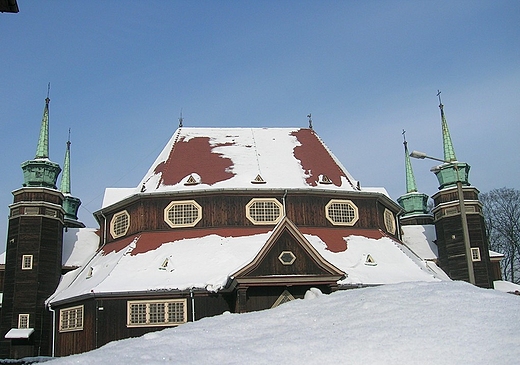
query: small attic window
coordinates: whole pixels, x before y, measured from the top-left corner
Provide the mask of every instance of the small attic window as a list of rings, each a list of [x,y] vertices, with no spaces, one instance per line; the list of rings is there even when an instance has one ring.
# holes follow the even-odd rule
[[[256,225],[269,224],[275,224],[279,222],[282,218],[283,206],[277,199],[273,198],[253,198],[246,206],[246,216],[252,223]]]
[[[250,182],[253,184],[264,184],[266,183],[260,175],[259,173],[255,178],[255,179]]]
[[[199,181],[196,180],[193,176],[194,175],[190,175],[188,179],[184,185],[188,186],[191,185],[195,185],[199,184]]]
[[[127,233],[130,223],[130,214],[125,210],[115,214],[112,218],[110,226],[110,232],[113,238],[118,238],[123,236]]]
[[[353,202],[349,200],[343,200],[331,199],[325,208],[326,217],[333,225],[337,225],[352,226],[357,222],[359,218],[357,206]]]
[[[386,208],[385,207],[384,214],[384,222],[386,229],[389,233],[393,235],[396,231],[396,227],[394,215],[391,211]]]
[[[202,208],[196,201],[192,200],[186,201],[172,201],[164,210],[164,221],[172,228],[193,227],[201,220],[202,216]]]
[[[377,264],[373,258],[370,254],[368,254],[365,261],[365,265],[370,266],[376,266]]]
[[[324,184],[329,185],[333,183],[332,180],[331,180],[325,175],[321,175],[321,178],[319,182],[320,184]]]

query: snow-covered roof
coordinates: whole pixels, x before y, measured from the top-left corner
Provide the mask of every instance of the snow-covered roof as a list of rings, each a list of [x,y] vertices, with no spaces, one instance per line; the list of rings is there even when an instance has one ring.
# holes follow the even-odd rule
[[[69,267],[78,267],[82,265],[93,256],[99,246],[99,237],[95,228],[68,228],[64,232],[63,239],[62,265]]]
[[[357,187],[358,183],[312,129],[286,128],[179,128],[174,134],[137,187],[132,189],[122,189],[110,188],[106,190],[103,205],[105,207],[134,194],[173,191],[177,192],[216,189],[322,189],[345,191],[365,191]],[[385,194],[384,190],[365,189]]]
[[[63,278],[51,302],[57,302],[84,295],[106,293],[148,292],[197,288],[216,291],[225,287],[231,275],[251,262],[266,243],[273,232],[270,228],[255,228],[247,229],[237,228],[193,230],[193,235],[180,234],[176,237],[170,232],[152,232],[144,233],[106,245],[95,257],[82,268],[68,273]],[[377,229],[364,236],[349,235],[346,230],[336,230],[334,236],[322,229],[305,228],[301,230],[304,236],[323,258],[347,274],[346,278],[339,282],[340,285],[359,284],[369,285],[395,283],[409,281],[435,281],[439,280],[433,271],[418,259],[401,244],[383,235]]]
[[[427,260],[436,260],[438,256],[438,249],[435,243],[436,238],[435,225],[402,225],[402,241],[417,255],[422,259]]]

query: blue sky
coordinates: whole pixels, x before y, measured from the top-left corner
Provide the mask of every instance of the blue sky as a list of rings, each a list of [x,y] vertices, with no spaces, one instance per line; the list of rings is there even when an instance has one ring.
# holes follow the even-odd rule
[[[18,0],[19,14],[0,14],[2,69],[0,73],[0,149],[3,173],[0,182],[0,205],[5,213],[0,221],[0,237],[5,237],[11,193],[24,182],[19,163],[34,158],[48,81],[50,85],[50,159],[63,164],[68,131],[71,127],[72,193],[83,201],[79,216],[89,226],[96,225],[91,213],[100,208],[105,187],[135,187],[177,127],[181,109],[185,126],[238,127],[307,127],[307,113],[312,113],[315,130],[362,186],[384,186],[394,199],[405,192],[402,129],[406,129],[410,149],[422,150],[433,156],[443,157],[437,91],[442,90],[442,99],[458,159],[471,164],[470,182],[484,192],[504,186],[520,189],[520,2],[514,1],[148,1],[38,1]],[[413,165],[419,189],[431,196],[437,189],[436,177],[428,171],[434,162],[414,160]]]

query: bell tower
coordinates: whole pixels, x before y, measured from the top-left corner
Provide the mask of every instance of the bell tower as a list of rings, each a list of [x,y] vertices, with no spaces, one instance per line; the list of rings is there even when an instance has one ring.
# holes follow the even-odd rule
[[[45,306],[45,301],[55,290],[61,277],[63,232],[65,212],[63,208],[64,195],[57,188],[56,183],[61,167],[49,159],[49,95],[46,96],[45,103],[35,158],[21,164],[24,181],[22,187],[12,192],[14,196],[13,202],[9,207],[9,215],[6,250],[6,260],[0,331],[0,358],[19,358],[38,355],[47,356],[51,354],[51,340],[52,316]]]
[[[468,180],[470,167],[467,163],[458,161],[456,157],[444,112],[444,108],[438,92],[441,117],[444,157],[444,161],[430,170],[437,176],[439,184],[439,191],[432,196],[434,203],[433,215],[436,232],[440,267],[454,280],[463,280],[484,288],[493,287],[493,281],[488,243],[482,209],[482,205],[478,199],[479,190],[470,184]]]

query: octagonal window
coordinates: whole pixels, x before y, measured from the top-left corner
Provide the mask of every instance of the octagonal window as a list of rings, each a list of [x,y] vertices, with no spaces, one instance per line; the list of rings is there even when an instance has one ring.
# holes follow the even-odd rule
[[[277,199],[273,198],[255,198],[250,201],[246,206],[246,216],[252,223],[257,225],[266,224],[275,224],[279,222],[282,218],[283,206]]]
[[[353,202],[349,200],[343,200],[331,199],[325,208],[326,218],[334,225],[339,225],[352,226],[356,223],[359,218],[357,206]]]
[[[171,228],[191,227],[195,226],[202,218],[202,207],[198,203],[193,200],[187,201],[173,201],[165,208],[164,213],[164,220]]]
[[[130,224],[130,214],[125,210],[115,214],[112,218],[110,226],[110,232],[113,238],[123,237],[127,232]]]
[[[394,215],[391,211],[385,208],[384,213],[384,223],[387,230],[390,234],[395,234],[396,230],[396,227]]]

